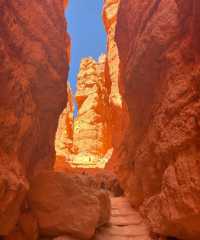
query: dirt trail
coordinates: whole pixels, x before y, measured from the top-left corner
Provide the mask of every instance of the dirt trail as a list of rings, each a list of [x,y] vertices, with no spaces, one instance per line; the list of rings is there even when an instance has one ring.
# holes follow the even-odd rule
[[[95,240],[152,240],[148,227],[138,212],[131,207],[127,199],[123,197],[118,197],[120,198],[112,198],[111,200],[112,204],[112,208],[110,224],[109,226],[102,228],[98,231],[94,239]]]

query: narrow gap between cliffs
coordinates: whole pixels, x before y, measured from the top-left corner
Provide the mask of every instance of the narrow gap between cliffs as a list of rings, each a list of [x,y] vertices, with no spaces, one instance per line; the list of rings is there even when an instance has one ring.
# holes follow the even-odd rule
[[[67,22],[67,31],[71,39],[70,67],[67,88],[68,101],[67,106],[62,113],[60,117],[55,141],[56,157],[55,169],[60,171],[81,173],[94,176],[98,180],[98,184],[103,188],[111,188],[115,195],[121,195],[123,192],[114,174],[110,171],[104,169],[107,162],[111,156],[113,151],[112,147],[109,126],[106,122],[108,117],[107,111],[109,86],[106,86],[105,69],[106,53],[106,33],[102,16],[103,4],[103,0],[97,1],[89,0],[86,5],[85,2],[77,0],[69,1],[65,14]]]

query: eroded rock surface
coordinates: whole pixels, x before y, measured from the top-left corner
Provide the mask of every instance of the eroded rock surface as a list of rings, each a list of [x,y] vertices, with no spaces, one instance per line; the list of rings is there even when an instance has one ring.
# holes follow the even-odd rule
[[[68,98],[67,106],[63,111],[60,116],[57,129],[55,143],[56,157],[56,161],[54,167],[55,170],[65,170],[70,167],[68,160],[70,156],[73,152],[73,139],[74,119],[74,105],[73,94],[69,82],[67,85],[67,100]]]
[[[14,230],[7,236],[6,235],[5,240],[38,240],[39,234],[39,232],[37,220],[34,215],[30,212],[28,211],[24,211],[26,212],[21,213],[18,223]]]
[[[120,89],[120,61],[119,56],[118,49],[115,38],[117,19],[118,8],[120,1],[118,0],[105,0],[103,8],[103,19],[105,27],[107,34],[107,49],[106,56],[105,73],[105,77],[108,83],[107,87],[109,90],[109,127],[111,138],[113,150],[112,155],[106,165],[106,168],[113,171],[117,167],[120,160],[120,147],[125,131],[124,131],[128,125],[128,116],[125,103],[122,98],[120,90],[122,90],[122,84]]]
[[[200,106],[199,83],[200,78],[199,65],[200,53],[198,44],[200,37],[199,31],[200,9],[199,1],[194,0],[188,1],[184,0],[180,1],[171,0],[165,1],[148,0],[144,1],[130,0],[121,0],[118,16],[116,39],[119,51],[121,76],[120,81],[123,85],[123,98],[127,104],[130,117],[130,126],[127,131],[125,140],[121,146],[123,154],[122,163],[119,170],[121,181],[133,205],[140,206],[144,214],[149,220],[154,231],[166,235],[186,239],[200,239],[200,234],[199,226],[200,222],[200,166],[199,162],[200,154],[200,122]]]
[[[60,116],[58,126],[56,135],[55,144],[56,155],[59,156],[66,156],[72,152],[73,134],[73,124],[74,106],[72,93],[71,88],[69,82],[67,85],[67,100],[68,98],[67,106],[63,111]]]
[[[74,125],[74,156],[72,160],[72,164],[81,167],[90,167],[94,166],[98,167],[104,167],[106,160],[103,158],[109,150],[111,146],[108,125],[109,106],[108,105],[108,90],[106,86],[106,81],[104,72],[105,66],[105,57],[104,55],[99,58],[99,62],[96,62],[94,59],[90,58],[83,59],[80,66],[80,71],[78,75],[77,83],[77,87],[76,98],[78,106],[78,114],[75,120]]]
[[[66,34],[66,25],[64,17],[64,9],[63,0],[42,1],[20,0],[12,1],[0,0],[0,20],[1,24],[0,39],[0,57],[1,61],[0,74],[0,142],[0,235],[6,235],[12,230],[18,219],[21,206],[28,188],[28,182],[26,177],[30,177],[35,172],[39,169],[47,169],[52,167],[54,155],[54,139],[59,115],[63,109],[66,103],[65,87],[67,75],[68,66],[66,54],[66,49],[69,44],[69,39]]]

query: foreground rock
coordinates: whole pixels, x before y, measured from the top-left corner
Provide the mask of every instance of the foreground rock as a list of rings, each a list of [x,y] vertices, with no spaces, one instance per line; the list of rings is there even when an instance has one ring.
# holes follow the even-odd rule
[[[199,23],[200,19],[200,2],[196,0],[186,1],[188,0],[177,1],[173,0],[161,1],[148,0],[144,1],[132,0],[121,0],[119,8],[116,38],[119,51],[121,78],[123,97],[128,106],[130,118],[130,126],[127,130],[125,141],[121,145],[121,156],[122,162],[118,174],[125,189],[133,205],[141,207],[144,214],[149,220],[154,231],[169,236],[175,236],[182,239],[200,239],[200,166],[199,162],[200,156],[200,120],[200,97],[199,90],[200,74],[199,69],[200,49],[199,45],[200,39]]]
[[[110,201],[108,195],[104,192],[98,192],[93,188],[88,186],[87,182],[83,177],[70,175],[62,173],[46,171],[39,174],[34,178],[31,184],[31,189],[29,193],[29,200],[31,209],[36,217],[37,218],[41,235],[48,236],[56,236],[68,234],[81,239],[90,239],[94,234],[96,228],[108,222],[110,215]]]

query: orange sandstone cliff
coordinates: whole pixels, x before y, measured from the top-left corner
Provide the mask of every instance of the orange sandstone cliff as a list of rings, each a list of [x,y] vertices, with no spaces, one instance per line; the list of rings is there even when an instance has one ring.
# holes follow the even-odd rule
[[[103,158],[111,146],[110,140],[110,136],[108,126],[108,93],[106,85],[106,81],[104,72],[105,64],[105,57],[106,56],[102,55],[97,63],[94,59],[90,58],[83,59],[80,66],[80,71],[78,75],[77,84],[76,99],[78,107],[78,114],[75,119],[74,126],[74,133],[73,137],[74,155],[72,161],[73,165],[79,166],[92,167],[104,166],[105,162]]]
[[[109,88],[109,126],[112,142],[113,152],[111,157],[107,163],[106,168],[113,171],[117,167],[121,157],[122,153],[120,147],[122,140],[124,137],[126,127],[128,127],[128,116],[125,103],[123,100],[121,95],[122,87],[120,89],[120,61],[119,56],[118,49],[115,38],[117,19],[118,8],[120,1],[118,0],[105,0],[103,8],[103,19],[105,27],[107,34],[107,48],[105,70],[105,77],[107,80]]]
[[[39,1],[24,0],[20,1],[18,0],[14,1],[0,0],[0,20],[1,24],[0,39],[0,56],[1,61],[0,74],[0,153],[0,236],[8,234],[14,227],[20,214],[20,210],[29,186],[28,178],[39,170],[52,168],[54,156],[54,139],[57,126],[58,118],[66,103],[66,98],[65,87],[67,75],[68,63],[66,57],[66,49],[69,44],[69,39],[66,35],[66,25],[64,17],[64,9],[63,0]]]
[[[127,104],[130,117],[130,125],[122,145],[126,153],[121,160],[121,165],[118,172],[122,184],[133,205],[138,206],[149,221],[154,232],[183,239],[200,239],[200,162],[200,85],[200,49],[199,45],[200,39],[200,2],[196,0],[176,0],[160,1],[148,0],[144,1],[130,0],[121,0],[119,8],[116,33],[116,38],[120,60],[120,81],[123,86],[123,99]]]

